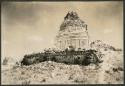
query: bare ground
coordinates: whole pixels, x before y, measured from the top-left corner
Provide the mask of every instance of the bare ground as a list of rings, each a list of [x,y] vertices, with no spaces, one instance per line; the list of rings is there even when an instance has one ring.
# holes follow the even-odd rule
[[[103,63],[99,64],[99,66],[92,64],[88,66],[78,65],[67,65],[63,63],[58,63],[50,61],[43,62],[41,63],[28,66],[19,66],[8,69],[6,69],[2,70],[2,84],[122,84],[123,82],[123,58],[122,58],[123,56],[121,52],[106,52],[105,56],[103,57],[104,61]]]

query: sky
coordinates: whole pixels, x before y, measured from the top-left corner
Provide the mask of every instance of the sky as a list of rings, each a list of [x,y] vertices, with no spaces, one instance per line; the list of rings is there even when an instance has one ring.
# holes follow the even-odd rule
[[[88,32],[90,37],[90,41],[97,40],[101,40],[108,44],[109,44],[117,48],[123,48],[123,2],[121,1],[107,1],[91,2],[93,1],[85,2],[70,2],[41,2],[37,2],[33,1],[35,2],[2,2],[1,16],[1,20],[2,42],[2,58],[6,57],[21,58],[26,54],[35,53],[43,51],[43,49],[53,47],[54,45],[54,40],[59,30],[60,26],[64,20],[64,18],[68,12],[69,11],[73,11],[77,12],[78,16],[88,25]]]

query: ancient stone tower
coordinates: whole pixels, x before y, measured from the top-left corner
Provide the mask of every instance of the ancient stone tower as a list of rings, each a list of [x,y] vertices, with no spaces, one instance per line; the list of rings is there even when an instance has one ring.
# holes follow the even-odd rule
[[[87,28],[87,24],[79,18],[77,13],[75,12],[68,12],[66,16],[65,15],[64,20],[60,27],[60,29],[58,35],[56,37],[56,47],[61,50],[65,50],[66,48],[73,47],[75,50],[80,49],[85,49],[89,47],[89,38]]]

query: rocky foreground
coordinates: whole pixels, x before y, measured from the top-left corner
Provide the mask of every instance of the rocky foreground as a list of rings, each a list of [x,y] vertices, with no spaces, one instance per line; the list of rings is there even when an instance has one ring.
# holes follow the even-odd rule
[[[69,65],[62,63],[58,63],[50,61],[42,62],[40,63],[27,66],[14,66],[13,68],[9,69],[2,70],[2,84],[122,84],[123,82],[124,75],[122,74],[124,73],[123,68],[123,56],[121,52],[112,51],[106,53],[103,59],[104,59],[104,62],[99,64],[98,66],[93,64],[88,65],[90,66],[76,65]]]

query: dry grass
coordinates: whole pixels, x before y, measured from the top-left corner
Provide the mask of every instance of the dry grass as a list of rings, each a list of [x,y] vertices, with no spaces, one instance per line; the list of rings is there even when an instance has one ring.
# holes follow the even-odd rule
[[[20,66],[12,68],[7,70],[3,70],[2,73],[2,84],[22,84],[26,85],[31,84],[122,84],[123,82],[123,75],[124,71],[123,66],[123,52],[111,51],[105,51],[104,54],[103,59],[103,63],[100,63],[98,66],[93,64],[87,66],[77,65],[69,65],[62,63],[58,63],[50,61],[42,62],[38,64],[35,64],[27,66]]]

